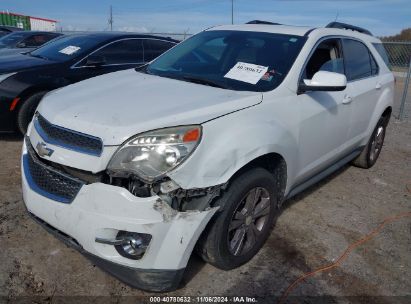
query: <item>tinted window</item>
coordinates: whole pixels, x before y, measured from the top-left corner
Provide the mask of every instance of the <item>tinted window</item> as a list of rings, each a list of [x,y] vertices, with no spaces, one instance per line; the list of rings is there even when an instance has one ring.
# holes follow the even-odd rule
[[[95,39],[90,35],[78,35],[74,36],[67,36],[57,40],[51,42],[46,44],[39,48],[31,52],[30,55],[48,59],[54,61],[65,61],[70,60],[84,54],[88,52],[101,42],[101,40]]]
[[[277,87],[286,76],[307,38],[280,34],[245,31],[236,31],[212,30],[202,32],[180,43],[151,63],[147,68],[147,73],[187,81],[197,82],[201,84],[218,86],[224,88],[242,91],[268,91]],[[255,84],[242,80],[224,76],[240,62],[263,66],[267,71]]]
[[[371,76],[372,74],[371,64],[369,51],[367,47],[361,42],[349,39],[344,39],[343,42],[344,54],[347,80],[355,80]]]
[[[342,55],[340,40],[338,39],[330,39],[322,42],[318,45],[307,63],[303,76],[304,79],[312,79],[315,73],[319,71],[326,71],[344,74],[344,61]]]
[[[175,44],[170,42],[158,40],[150,39],[144,39],[144,47],[145,61],[147,62],[153,60],[167,50],[174,46]]]
[[[123,40],[112,43],[94,53],[94,55],[104,57],[106,64],[121,64],[136,63],[140,63],[144,62],[142,42],[141,39],[126,39],[128,40]]]
[[[23,40],[27,35],[28,34],[17,32],[15,33],[11,33],[4,36],[0,39],[0,48],[10,47],[14,47],[17,43]]]
[[[55,35],[43,34],[37,34],[39,35],[34,35],[27,38],[20,42],[20,43],[24,43],[25,47],[37,47],[42,45],[50,40],[55,38],[56,37]]]
[[[373,45],[388,67],[390,67],[389,58],[387,54],[386,50],[383,44],[381,43],[373,43]]]

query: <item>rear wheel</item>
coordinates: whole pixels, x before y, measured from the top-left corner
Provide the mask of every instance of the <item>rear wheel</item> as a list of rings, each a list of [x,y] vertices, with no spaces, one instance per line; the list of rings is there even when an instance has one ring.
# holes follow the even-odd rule
[[[217,203],[222,209],[216,216],[204,232],[199,242],[198,247],[200,254],[205,261],[221,269],[227,270],[235,268],[249,261],[261,248],[269,235],[276,214],[278,210],[277,203],[276,181],[273,174],[262,168],[256,168],[248,171],[237,177]]]
[[[386,128],[388,123],[388,118],[383,116],[379,120],[375,128],[369,141],[359,156],[353,161],[353,165],[358,167],[367,169],[372,167],[376,162],[379,156],[382,149],[385,137]]]
[[[38,105],[43,97],[47,92],[48,91],[42,91],[44,92],[39,92],[32,95],[23,101],[23,102],[18,112],[17,117],[17,125],[19,130],[23,135],[27,132],[27,128],[32,119],[33,116]]]

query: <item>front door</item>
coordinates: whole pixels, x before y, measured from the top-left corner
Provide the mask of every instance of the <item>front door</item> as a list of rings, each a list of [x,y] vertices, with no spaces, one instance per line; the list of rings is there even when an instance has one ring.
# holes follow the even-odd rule
[[[71,70],[70,77],[72,82],[75,82],[100,75],[139,66],[144,64],[144,53],[142,39],[130,38],[113,42],[92,53],[76,65]],[[98,58],[104,60],[99,66],[88,65],[88,58],[94,58]]]
[[[322,91],[308,92],[298,95],[298,105],[300,113],[299,148],[299,165],[298,182],[301,182],[324,169],[332,163],[338,160],[343,154],[342,148],[346,142],[349,128],[349,120],[351,112],[350,108],[346,103],[348,97],[346,90],[342,91]],[[305,67],[300,80],[301,82],[305,79],[311,79],[316,72],[321,71],[329,71],[344,74],[344,62],[342,53],[341,40],[337,38],[331,38],[323,41],[317,45]]]

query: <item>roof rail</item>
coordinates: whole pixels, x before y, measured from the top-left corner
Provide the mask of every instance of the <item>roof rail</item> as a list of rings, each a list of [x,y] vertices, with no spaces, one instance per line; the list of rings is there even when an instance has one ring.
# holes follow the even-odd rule
[[[270,22],[268,21],[257,20],[253,20],[246,23],[247,24],[260,24],[275,25],[281,25],[283,24]]]
[[[331,22],[325,27],[328,28],[334,28],[351,30],[355,31],[372,36],[373,36],[371,32],[363,28],[356,26],[344,23],[338,22]]]

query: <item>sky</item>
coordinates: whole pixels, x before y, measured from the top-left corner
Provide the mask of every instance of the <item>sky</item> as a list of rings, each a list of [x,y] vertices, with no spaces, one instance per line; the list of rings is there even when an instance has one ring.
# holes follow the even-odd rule
[[[58,20],[58,27],[64,30],[108,30],[109,9],[111,4],[113,9],[113,30],[147,32],[180,33],[195,33],[212,26],[231,23],[231,0],[101,0],[72,0],[68,1],[46,0],[0,0],[0,11],[7,11],[21,14]],[[234,0],[234,23],[244,23],[251,20],[259,19],[291,25],[323,26],[337,18],[337,21],[349,23],[369,29],[375,36],[385,36],[399,33],[404,28],[411,27],[411,0],[324,0],[320,1],[302,0]]]

